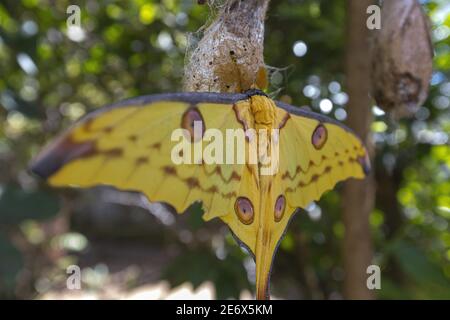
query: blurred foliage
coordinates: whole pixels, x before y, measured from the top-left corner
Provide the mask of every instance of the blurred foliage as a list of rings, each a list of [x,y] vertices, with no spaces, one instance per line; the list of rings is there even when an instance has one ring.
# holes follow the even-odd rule
[[[76,258],[71,252],[77,251],[81,254],[91,245],[82,234],[73,232],[67,212],[73,211],[69,201],[58,201],[55,193],[27,173],[27,162],[48,140],[85,113],[106,104],[137,95],[180,90],[185,52],[191,49],[198,35],[196,31],[209,19],[209,8],[191,0],[75,1],[81,9],[81,31],[69,32],[66,25],[68,0],[2,0],[0,7],[0,297],[31,298],[50,289],[49,279],[65,278],[65,267]],[[375,246],[374,262],[382,268],[382,289],[377,292],[379,298],[450,298],[450,152],[448,140],[450,124],[450,7],[446,0],[422,0],[423,7],[432,20],[432,36],[435,48],[435,65],[429,98],[414,118],[395,122],[374,107],[375,120],[372,127],[377,154],[375,164],[377,187],[376,208],[370,218]],[[345,51],[345,0],[272,0],[266,26],[265,58],[269,66],[272,95],[298,106],[306,105],[345,121],[347,97],[345,92],[343,62]],[[341,241],[345,231],[340,216],[339,188],[297,215],[282,243],[273,270],[272,292],[276,296],[289,298],[340,298],[343,275],[341,256]],[[160,247],[168,252],[175,246],[177,254],[160,275],[175,285],[189,280],[196,286],[208,280],[215,284],[218,298],[236,297],[253,282],[250,259],[217,228],[201,222],[199,208],[194,208],[191,217],[173,224],[153,221],[162,231]],[[299,40],[306,45],[306,52],[295,50]],[[330,99],[333,109],[324,108],[323,99]],[[95,211],[106,211],[101,205],[91,204]],[[57,229],[62,218],[68,226]],[[79,194],[70,194],[69,198],[76,202]],[[189,231],[176,229],[182,222]]]
[[[2,213],[2,224],[8,225],[15,224],[19,224],[25,220],[32,218],[35,219],[44,220],[53,217],[58,211],[58,203],[54,196],[39,190],[28,191],[21,188],[10,186],[12,185],[7,185],[2,191],[0,198],[0,210]],[[30,216],[30,212],[35,211],[39,212],[38,216]]]
[[[226,299],[232,297],[239,297],[242,290],[246,289],[250,290],[249,282],[246,277],[246,271],[241,262],[244,256],[242,252],[236,252],[232,255],[228,255],[224,259],[220,260],[213,255],[204,254],[209,250],[206,247],[201,250],[191,250],[189,254],[181,255],[164,271],[163,277],[170,279],[172,285],[176,286],[184,283],[188,278],[194,287],[198,287],[207,280],[212,281],[215,286],[217,299]],[[183,266],[182,273],[179,266]]]

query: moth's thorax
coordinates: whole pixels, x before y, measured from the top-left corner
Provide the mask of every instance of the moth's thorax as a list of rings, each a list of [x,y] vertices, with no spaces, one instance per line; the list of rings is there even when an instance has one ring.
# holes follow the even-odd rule
[[[274,102],[269,98],[265,96],[259,95],[255,95],[250,98],[250,110],[253,116],[255,124],[255,129],[265,129],[269,130],[275,127],[276,117],[276,108]]]

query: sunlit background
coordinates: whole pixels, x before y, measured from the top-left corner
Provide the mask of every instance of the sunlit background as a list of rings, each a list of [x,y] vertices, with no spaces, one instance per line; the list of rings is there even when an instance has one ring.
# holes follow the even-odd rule
[[[130,1],[3,0],[0,4],[0,298],[142,298],[146,299],[177,298],[252,298],[255,266],[251,258],[237,246],[224,225],[218,221],[203,223],[199,205],[192,207],[189,214],[177,217],[157,204],[148,204],[142,197],[105,188],[54,191],[26,171],[27,162],[52,137],[88,111],[125,98],[152,93],[180,91],[185,54],[192,49],[198,36],[196,32],[209,18],[210,9],[192,0]],[[375,169],[377,189],[376,208],[369,217],[375,250],[373,262],[382,268],[382,288],[376,292],[378,298],[450,298],[450,141],[450,3],[445,0],[421,1],[432,22],[432,37],[435,48],[434,67],[429,98],[412,119],[395,122],[374,104],[372,109],[375,119],[371,127],[376,147]],[[345,51],[345,0],[272,0],[266,24],[265,57],[269,72],[270,94],[280,100],[299,106],[309,106],[313,109],[344,122],[347,116],[346,105],[349,99],[344,85],[343,62]],[[275,298],[342,299],[343,271],[341,257],[341,244],[344,228],[341,218],[339,187],[296,217],[280,247],[273,270],[271,289]],[[68,290],[66,268],[73,264],[79,265],[83,275],[82,290]],[[81,9],[81,29],[66,30],[67,6],[77,4]]]

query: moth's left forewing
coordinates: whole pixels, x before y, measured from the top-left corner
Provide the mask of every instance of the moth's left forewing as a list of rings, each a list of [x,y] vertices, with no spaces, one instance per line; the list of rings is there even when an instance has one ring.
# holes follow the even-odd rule
[[[282,104],[283,108],[276,110],[281,115],[289,112],[289,117],[280,130],[280,170],[276,177],[285,193],[290,206],[304,208],[321,197],[323,193],[333,188],[337,182],[350,178],[363,178],[368,171],[369,167],[367,152],[360,139],[347,128],[339,123],[324,116]]]
[[[151,200],[170,203],[181,214],[193,201],[202,201],[206,212],[205,218],[209,219],[229,214],[233,209],[233,205],[240,187],[243,166],[183,164],[175,164],[172,158],[173,147],[180,141],[172,141],[171,136],[174,130],[183,128],[182,120],[187,111],[191,110],[202,119],[207,128],[215,128],[225,134],[226,127],[232,129],[241,126],[236,119],[233,107],[234,96],[229,95],[195,93],[159,95],[138,98],[112,106],[103,108],[85,117],[76,123],[59,138],[41,152],[31,164],[31,171],[48,180],[51,185],[59,187],[67,186],[88,187],[99,185],[110,185],[122,190],[141,192]]]

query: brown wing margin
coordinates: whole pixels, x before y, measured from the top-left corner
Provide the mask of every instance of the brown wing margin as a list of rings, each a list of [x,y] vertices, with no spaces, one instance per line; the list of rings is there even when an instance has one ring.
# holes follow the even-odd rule
[[[353,130],[349,128],[340,122],[327,116],[311,111],[307,110],[284,103],[279,101],[275,101],[276,105],[280,108],[285,110],[292,114],[304,117],[309,118],[315,119],[322,123],[329,123],[334,124],[338,126],[351,133],[356,135]]]

